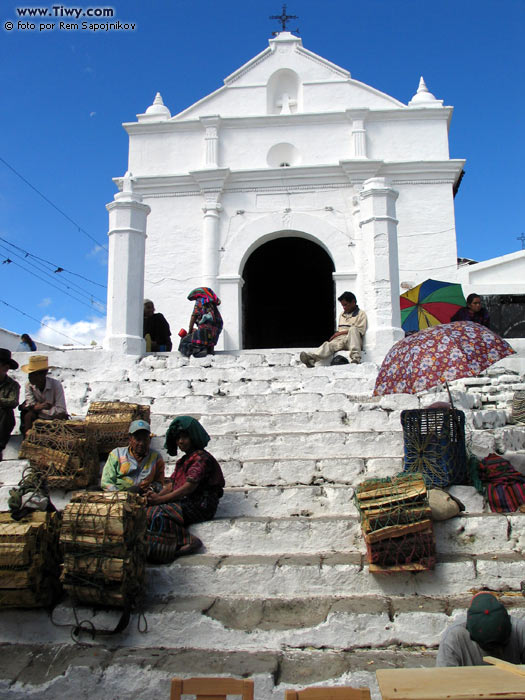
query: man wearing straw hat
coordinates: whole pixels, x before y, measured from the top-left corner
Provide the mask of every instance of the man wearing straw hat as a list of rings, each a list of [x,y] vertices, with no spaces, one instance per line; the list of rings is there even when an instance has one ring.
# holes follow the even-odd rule
[[[11,353],[8,349],[0,348],[0,461],[2,461],[2,453],[8,441],[15,424],[14,409],[18,406],[19,398],[20,386],[15,380],[8,376],[9,369],[17,369],[19,365],[16,361],[11,358]]]
[[[22,371],[28,374],[28,381],[25,387],[25,401],[20,405],[21,419],[21,431],[24,436],[31,427],[36,419],[52,420],[68,418],[65,397],[63,387],[59,381],[48,376],[48,356],[34,355],[29,358],[29,363],[21,367]]]

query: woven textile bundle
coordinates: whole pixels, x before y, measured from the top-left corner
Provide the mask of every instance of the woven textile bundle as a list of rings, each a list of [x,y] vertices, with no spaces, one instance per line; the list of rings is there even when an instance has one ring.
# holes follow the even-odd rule
[[[421,473],[427,488],[445,488],[452,484],[464,484],[468,482],[465,437],[465,414],[455,409],[416,409],[402,411],[401,416],[404,440],[404,472]]]
[[[60,590],[59,579],[59,560],[58,543],[59,521],[56,513],[34,512],[18,521],[13,520],[9,512],[0,512],[0,608],[48,606],[53,602]]]
[[[516,512],[525,502],[525,476],[512,467],[510,463],[499,455],[491,453],[479,463],[479,472],[481,480],[486,490],[486,496],[492,512]]]
[[[64,588],[78,602],[120,607],[132,606],[141,600],[144,587],[145,565],[145,551],[144,542],[146,523],[144,498],[128,492],[102,493],[91,493],[79,492],[74,494],[70,503],[64,511],[60,539],[60,545],[64,553],[64,563],[61,578]]]
[[[26,435],[20,450],[20,458],[28,459],[35,472],[45,477],[48,487],[53,488],[72,489],[87,486],[97,482],[99,475],[99,462],[94,439],[84,421],[74,420],[67,421],[63,420],[37,420],[30,431]]]
[[[519,423],[525,424],[525,391],[521,390],[520,391],[516,391],[513,397],[512,410],[512,418],[514,422]]]
[[[371,573],[389,573],[407,571],[419,571],[431,569],[435,566],[435,542],[426,488],[421,474],[402,474],[394,478],[372,479],[362,482],[356,489],[354,499],[360,514],[361,525],[367,549],[367,557]]]
[[[100,458],[105,458],[116,447],[126,446],[128,442],[128,436],[129,426],[132,421],[141,419],[149,423],[150,419],[150,406],[133,403],[100,401],[91,403],[86,417],[88,428],[95,440]]]

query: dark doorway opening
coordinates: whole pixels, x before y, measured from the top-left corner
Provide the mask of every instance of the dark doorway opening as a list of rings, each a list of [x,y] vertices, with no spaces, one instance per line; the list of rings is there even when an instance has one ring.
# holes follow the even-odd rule
[[[252,253],[245,265],[243,272],[244,283],[243,292],[243,348],[256,348],[316,347],[334,333],[334,287],[332,275],[334,268],[331,258],[319,245],[303,238],[287,236],[265,243]]]

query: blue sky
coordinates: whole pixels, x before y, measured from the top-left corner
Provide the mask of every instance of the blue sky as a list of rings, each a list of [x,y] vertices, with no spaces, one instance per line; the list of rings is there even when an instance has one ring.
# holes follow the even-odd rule
[[[273,30],[279,26],[267,16],[281,13],[282,2],[239,0],[112,0],[91,2],[3,0],[0,12],[0,87],[3,97],[0,149],[0,327],[61,343],[102,338],[106,278],[107,214],[105,207],[116,191],[112,178],[124,174],[127,163],[127,135],[120,125],[148,107],[159,90],[173,115],[222,85],[223,78],[265,48]],[[408,103],[423,75],[432,94],[455,108],[450,131],[450,157],[467,158],[466,174],[455,202],[459,255],[480,260],[520,250],[519,236],[523,231],[524,83],[525,0],[324,0],[290,0],[286,11],[300,17],[288,26],[299,27],[304,46],[350,71],[353,77]],[[55,6],[85,8],[114,7],[114,21],[136,23],[135,31],[105,32],[59,30],[59,17],[46,20],[55,23],[53,31],[25,30],[17,29],[16,7],[51,8]],[[16,27],[9,32],[4,27],[10,20]],[[32,186],[52,202],[44,201]],[[51,328],[39,328],[41,319]]]

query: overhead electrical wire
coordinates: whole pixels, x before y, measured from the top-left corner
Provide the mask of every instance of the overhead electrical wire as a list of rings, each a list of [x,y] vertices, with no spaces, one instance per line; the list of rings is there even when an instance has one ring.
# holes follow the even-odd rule
[[[5,246],[0,243],[0,249],[7,250],[9,254],[21,259],[25,264],[30,266],[54,280],[53,284],[39,277],[38,278],[65,293],[66,288],[68,294],[74,293],[91,302],[95,301],[100,305],[105,306],[105,301],[95,296],[88,290],[73,282],[70,283],[55,276],[56,270],[52,273],[46,268],[41,265],[35,264],[18,254],[11,251]],[[23,265],[8,258],[2,263],[14,263],[31,274],[36,274],[30,271]],[[63,287],[61,288],[56,286],[55,281]]]
[[[45,323],[35,318],[14,306],[6,302],[2,299],[0,299],[0,303],[2,303],[6,306],[13,309],[24,316],[38,323],[42,326],[49,328],[54,332],[72,341],[76,344],[81,345],[85,345],[85,344],[52,327]]]
[[[32,275],[38,279],[55,288],[61,292],[66,293],[64,289],[46,280],[30,270],[27,269],[18,263],[7,258],[7,259],[3,261],[4,265],[6,263],[12,264],[27,272]],[[81,299],[75,296],[71,290],[69,293],[73,299],[78,302],[91,309],[92,311],[94,304],[92,303],[87,303]]]
[[[5,165],[26,184],[32,189],[60,214],[77,228],[78,232],[82,233],[95,243],[107,251],[107,247],[101,243],[92,236],[67,214],[61,209],[22,175],[2,157],[0,155],[0,161]]]
[[[0,240],[4,241],[9,246],[24,253],[24,257],[30,257],[45,263],[55,268],[55,272],[61,271],[80,278],[92,284],[106,289],[106,285],[92,280],[80,274],[67,269],[62,266],[47,260],[30,252],[0,236]]]

